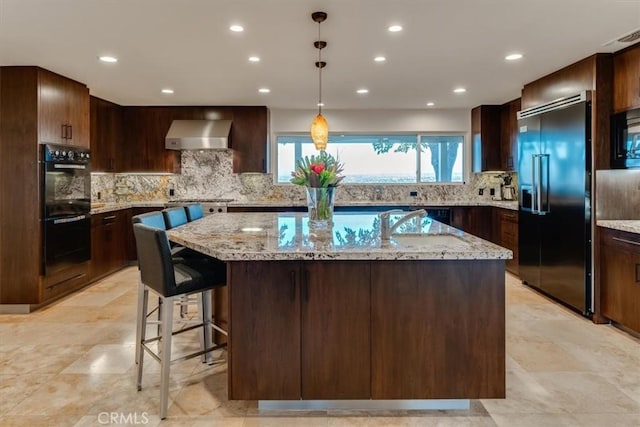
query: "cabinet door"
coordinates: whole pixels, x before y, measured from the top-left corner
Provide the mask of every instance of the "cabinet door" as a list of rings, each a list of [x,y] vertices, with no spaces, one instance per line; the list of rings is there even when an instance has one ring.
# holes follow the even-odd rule
[[[483,105],[472,109],[471,115],[472,141],[472,172],[479,172],[491,170],[499,170],[501,166],[500,162],[501,110],[501,106],[497,105]]]
[[[618,54],[614,55],[614,93],[613,95],[614,111],[619,112],[634,108],[640,107],[640,46]]]
[[[67,94],[66,85],[67,79],[54,73],[40,69],[38,73],[39,95],[39,143],[43,143],[66,144],[68,110]]]
[[[122,169],[120,153],[123,148],[119,146],[122,140],[122,107],[116,104],[94,97],[90,97],[90,144],[92,159],[92,170],[104,172],[117,172]]]
[[[65,83],[68,116],[66,120],[68,125],[67,140],[71,145],[89,148],[90,144],[90,139],[89,130],[90,126],[89,119],[90,110],[89,101],[89,90],[85,85],[72,80],[67,79]]]
[[[382,261],[371,264],[371,347],[372,399],[400,399],[499,398],[505,395],[504,263],[500,260],[474,261],[457,260],[453,261]]]
[[[369,399],[371,395],[370,326],[370,262],[348,261],[324,262],[304,262],[302,272],[302,399]]]
[[[500,169],[507,170],[515,170],[517,162],[517,140],[518,132],[517,113],[520,109],[520,100],[519,98],[501,106],[501,126],[500,149],[500,155],[501,165]]]
[[[259,172],[266,173],[268,170],[267,160],[268,120],[268,112],[266,107],[235,107],[233,111],[233,117],[231,133],[231,145],[234,152],[233,161],[233,173],[254,172]]]
[[[606,229],[602,229],[600,261],[600,276],[601,310],[603,316],[640,333],[640,238],[636,235]]]
[[[507,248],[513,252],[513,258],[510,260],[506,260],[506,269],[514,274],[518,274],[518,211],[496,208],[497,212],[496,222],[497,224],[497,231],[495,243]]]
[[[299,280],[300,264],[296,262],[252,262],[228,262],[229,300],[231,317],[229,351],[229,398],[244,400],[267,399],[299,399],[301,395],[300,366],[300,291]],[[234,335],[233,328],[239,332]]]

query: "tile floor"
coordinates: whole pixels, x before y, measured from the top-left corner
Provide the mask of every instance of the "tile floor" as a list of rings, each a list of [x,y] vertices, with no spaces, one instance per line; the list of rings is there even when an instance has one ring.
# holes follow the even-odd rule
[[[507,274],[507,399],[473,401],[469,411],[369,411],[259,412],[255,401],[227,401],[226,396],[226,371],[224,363],[213,366],[203,365],[196,358],[173,366],[168,418],[161,423],[157,416],[159,395],[158,364],[147,357],[143,390],[137,393],[134,381],[134,349],[137,269],[127,268],[88,288],[31,315],[0,315],[0,426],[84,426],[125,424],[132,425],[253,427],[260,426],[525,426],[640,426],[640,341],[610,326],[595,325],[528,289]],[[197,346],[196,335],[176,340],[183,348]]]

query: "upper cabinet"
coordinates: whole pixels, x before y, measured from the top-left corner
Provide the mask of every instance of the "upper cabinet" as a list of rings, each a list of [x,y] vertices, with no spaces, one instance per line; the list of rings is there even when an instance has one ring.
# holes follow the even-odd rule
[[[39,102],[38,112],[39,116],[38,124],[39,128],[39,142],[61,144],[85,147],[89,148],[89,91],[86,85],[77,82],[43,69],[38,69],[37,76],[37,94]]]
[[[518,130],[517,113],[521,108],[521,100],[518,98],[501,106],[501,121],[500,152],[501,166],[499,169],[508,171],[516,169],[517,161],[517,146]]]
[[[613,107],[615,112],[619,112],[634,108],[640,107],[640,44],[615,55],[613,60],[614,76]]]
[[[231,132],[231,147],[233,150],[233,172],[237,173],[252,172],[259,172],[264,173],[268,172],[267,156],[268,144],[268,111],[266,107],[262,106],[257,106],[253,107],[234,107]]]
[[[482,105],[473,109],[471,113],[472,145],[472,172],[478,172],[501,169],[500,149],[501,127],[501,106],[497,105]]]
[[[119,172],[123,170],[123,158],[122,154],[123,134],[123,110],[121,106],[99,98],[91,96],[90,101],[90,144],[92,159],[92,170],[102,172]]]

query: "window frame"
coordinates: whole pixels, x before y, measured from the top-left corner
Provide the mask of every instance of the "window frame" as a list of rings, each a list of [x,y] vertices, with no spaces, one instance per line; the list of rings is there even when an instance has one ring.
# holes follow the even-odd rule
[[[462,131],[458,132],[439,132],[435,131],[421,132],[330,132],[329,137],[337,135],[368,135],[375,136],[398,135],[405,135],[416,136],[416,144],[420,147],[422,143],[422,137],[445,136],[457,136],[462,138],[462,181],[456,182],[451,181],[447,182],[434,182],[420,181],[421,171],[421,150],[416,150],[415,177],[416,181],[411,183],[385,183],[381,182],[377,183],[341,183],[340,186],[396,186],[437,185],[463,185],[467,181],[469,166],[467,148],[467,132]],[[271,152],[271,161],[272,181],[274,185],[295,185],[288,181],[286,182],[278,182],[278,138],[281,136],[297,136],[310,138],[308,132],[278,132],[274,134]],[[331,140],[329,138],[329,144],[331,144]]]

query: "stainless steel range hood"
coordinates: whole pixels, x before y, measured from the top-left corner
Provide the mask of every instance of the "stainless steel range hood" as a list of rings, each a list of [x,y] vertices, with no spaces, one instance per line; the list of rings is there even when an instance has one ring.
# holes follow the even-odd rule
[[[228,149],[228,142],[232,120],[174,120],[171,125],[165,139],[165,148],[175,150]]]

